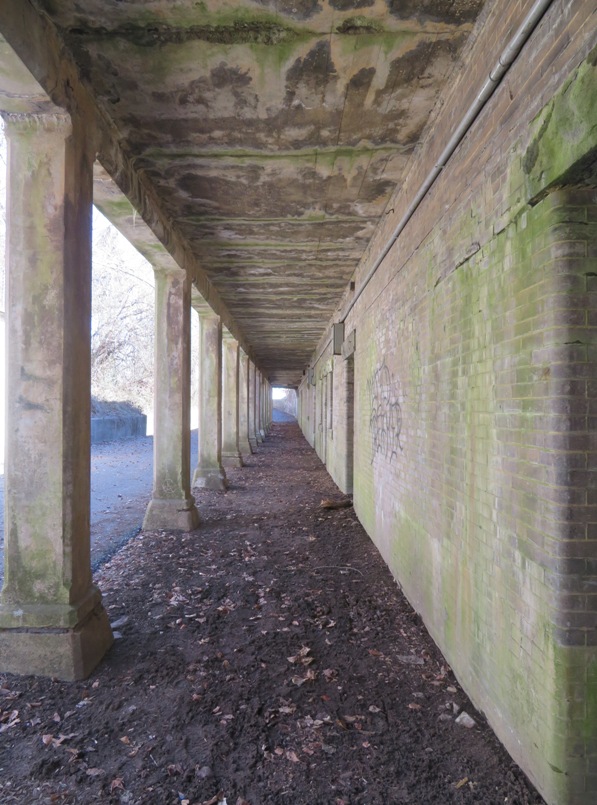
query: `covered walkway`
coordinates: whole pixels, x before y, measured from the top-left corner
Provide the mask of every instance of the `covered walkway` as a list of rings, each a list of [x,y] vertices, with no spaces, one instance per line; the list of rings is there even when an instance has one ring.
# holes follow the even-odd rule
[[[0,602],[0,673],[92,682],[69,685],[7,681],[2,737],[24,735],[2,764],[30,780],[92,788],[89,798],[162,804],[173,794],[181,801],[282,802],[327,802],[523,802],[529,798],[498,766],[486,747],[476,765],[460,743],[477,753],[476,732],[457,731],[443,662],[421,643],[419,624],[395,602],[382,559],[505,747],[550,805],[596,805],[597,792],[597,7],[592,0],[126,0],[3,0],[0,4],[0,114],[7,140],[6,341],[7,345],[5,570]],[[155,274],[154,472],[143,537],[95,585],[90,560],[91,206],[96,205],[150,262]],[[299,481],[268,458],[273,386],[297,390],[299,427],[340,490],[352,496],[359,527],[346,510],[323,515],[318,504],[330,481],[311,452]],[[199,452],[196,468],[189,458],[191,377],[197,376]],[[115,648],[110,620],[129,617]]]
[[[61,682],[29,677],[0,676],[0,801],[4,803],[197,803],[322,805],[479,802],[489,805],[542,802],[470,704],[350,508],[323,509],[320,501],[344,498],[294,424],[274,423],[269,436],[242,468],[229,470],[229,491],[195,490],[203,524],[196,532],[147,531],[134,538],[97,576],[117,640],[93,676],[83,682]],[[476,719],[470,730],[455,721],[460,708]]]

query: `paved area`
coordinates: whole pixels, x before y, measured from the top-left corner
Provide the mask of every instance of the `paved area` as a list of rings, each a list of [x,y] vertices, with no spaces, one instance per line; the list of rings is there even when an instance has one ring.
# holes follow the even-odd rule
[[[133,535],[140,529],[147,504],[151,495],[153,468],[153,436],[91,445],[91,497],[90,501],[92,566],[95,571],[103,561],[113,554]],[[4,474],[0,478],[0,582],[4,574]],[[191,473],[196,464],[198,452],[197,441],[197,429],[191,432]],[[283,422],[295,422],[296,418],[274,409],[273,420]]]
[[[149,437],[97,444],[91,446],[91,545],[92,565],[94,569],[139,530],[152,489],[153,465],[153,436]],[[0,475],[0,579],[3,579],[4,567],[3,543],[4,539],[4,475]],[[191,432],[191,469],[195,466],[197,459],[197,430]]]

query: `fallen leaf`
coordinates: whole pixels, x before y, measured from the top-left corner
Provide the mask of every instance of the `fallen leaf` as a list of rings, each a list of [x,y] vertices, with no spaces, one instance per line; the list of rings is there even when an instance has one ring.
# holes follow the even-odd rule
[[[343,718],[347,723],[354,723],[365,718],[361,715],[344,715]]]
[[[125,787],[123,778],[118,777],[113,779],[110,785],[110,792],[114,792],[116,790],[124,790]]]
[[[413,655],[403,655],[396,658],[399,662],[404,664],[421,666],[424,665],[424,660],[422,657],[418,657]]]
[[[421,710],[422,708],[422,706],[416,703],[412,703],[412,702],[408,704],[408,708],[412,710]]]
[[[103,769],[96,767],[91,767],[93,768],[88,768],[86,771],[87,776],[93,777],[97,777],[105,773]]]
[[[299,758],[293,750],[290,750],[286,751],[286,758],[292,762],[296,763],[300,762]]]
[[[317,675],[313,670],[308,670],[306,675],[304,678],[296,676],[293,676],[291,680],[294,685],[301,687],[305,682],[315,680]]]
[[[320,508],[327,509],[336,509],[345,508],[349,507],[353,505],[352,500],[345,498],[340,500],[326,499],[321,500],[320,504]]]
[[[455,788],[458,789],[462,788],[468,781],[468,777],[463,777],[459,782],[455,784]]]

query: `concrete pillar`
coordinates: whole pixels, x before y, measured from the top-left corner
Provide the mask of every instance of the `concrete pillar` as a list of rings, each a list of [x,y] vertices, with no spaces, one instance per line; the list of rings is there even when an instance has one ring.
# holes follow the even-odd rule
[[[250,456],[253,451],[249,439],[249,358],[241,348],[239,351],[239,449],[243,459]]]
[[[248,406],[249,420],[248,424],[249,432],[249,442],[253,452],[255,452],[257,448],[256,421],[255,391],[256,373],[256,368],[253,362],[249,360],[248,368],[249,372],[248,389]]]
[[[155,326],[154,411],[154,471],[153,496],[148,506],[143,525],[146,530],[167,529],[194,530],[199,524],[199,516],[190,489],[190,301],[191,283],[183,269],[155,269]]]
[[[198,463],[193,476],[193,486],[209,489],[222,490],[227,486],[225,471],[222,464],[222,327],[220,318],[207,307],[196,306],[199,319],[199,365],[198,369],[199,401],[198,434]]]
[[[73,126],[68,115],[4,115],[8,147],[7,236],[7,327],[8,341],[5,491],[5,577],[0,603],[0,672],[46,675],[69,680],[85,678],[95,667],[112,643],[112,635],[99,590],[91,582],[89,527],[90,479],[90,361],[92,156],[83,131]]]
[[[256,370],[256,438],[259,443],[263,443],[265,435],[263,428],[263,387],[262,383],[263,379],[260,370]]]
[[[260,432],[264,440],[267,434],[266,415],[266,381],[265,377],[261,374],[260,383]]]
[[[272,415],[272,389],[271,385],[268,380],[266,387],[266,424],[267,432],[271,431]]]
[[[243,463],[239,445],[239,344],[228,331],[224,329],[222,343],[223,383],[222,416],[222,463],[224,467],[242,467]]]

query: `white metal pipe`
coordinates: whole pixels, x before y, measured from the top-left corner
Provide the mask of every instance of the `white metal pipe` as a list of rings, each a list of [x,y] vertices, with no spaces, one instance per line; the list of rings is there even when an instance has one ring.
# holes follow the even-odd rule
[[[487,102],[520,52],[526,41],[537,26],[554,0],[536,0],[520,26],[500,56],[496,64],[443,150],[434,167],[423,182],[413,200],[395,228],[386,246],[369,271],[339,321],[344,322],[354,306],[435,181],[477,118]]]

